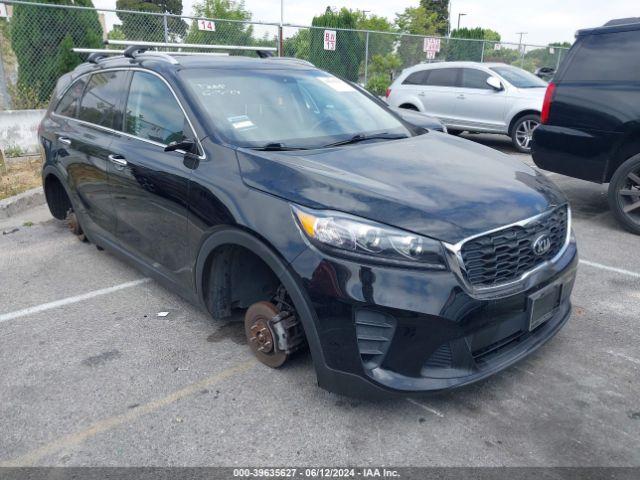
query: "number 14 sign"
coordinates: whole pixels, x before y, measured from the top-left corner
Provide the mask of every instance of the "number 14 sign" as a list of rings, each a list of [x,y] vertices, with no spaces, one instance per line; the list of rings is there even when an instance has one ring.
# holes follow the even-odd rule
[[[215,22],[208,20],[198,20],[198,26],[199,30],[206,31],[215,31]]]

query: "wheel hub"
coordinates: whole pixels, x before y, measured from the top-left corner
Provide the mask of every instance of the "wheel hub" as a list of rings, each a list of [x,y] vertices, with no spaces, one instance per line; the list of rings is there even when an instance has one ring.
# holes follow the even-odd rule
[[[284,364],[288,357],[286,352],[279,350],[274,332],[269,322],[280,313],[279,309],[270,302],[262,301],[254,304],[248,309],[245,315],[245,332],[250,348],[258,359],[263,363],[273,368],[277,368]]]

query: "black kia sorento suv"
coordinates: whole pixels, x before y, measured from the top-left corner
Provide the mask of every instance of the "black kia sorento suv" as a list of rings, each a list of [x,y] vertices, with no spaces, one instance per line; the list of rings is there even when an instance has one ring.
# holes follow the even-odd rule
[[[294,351],[309,347],[320,387],[345,394],[370,397],[438,391],[478,381],[527,356],[551,338],[568,321],[578,253],[571,229],[571,212],[564,196],[544,175],[496,151],[453,136],[414,127],[349,84],[296,59],[170,55],[127,49],[124,56],[91,60],[61,78],[38,133],[46,155],[42,179],[52,216],[67,220],[77,234],[136,265],[142,271],[204,309],[216,320],[244,310],[245,332],[252,352],[266,365],[278,368]]]

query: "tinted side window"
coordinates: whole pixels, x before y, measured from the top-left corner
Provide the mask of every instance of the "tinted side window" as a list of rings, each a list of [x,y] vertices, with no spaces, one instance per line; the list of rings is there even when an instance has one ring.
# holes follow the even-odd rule
[[[423,71],[420,71],[411,73],[402,83],[406,85],[426,85],[426,79],[429,73],[428,69]]]
[[[485,82],[490,76],[489,74],[483,71],[469,68],[462,69],[462,87],[465,88],[484,89],[489,90],[493,89]]]
[[[84,121],[111,128],[119,128],[119,118],[123,115],[120,107],[124,90],[126,71],[113,71],[111,72],[97,73],[92,75],[82,98],[78,118]]]
[[[55,113],[69,117],[74,118],[76,117],[78,105],[86,84],[87,77],[82,77],[72,84],[62,97],[55,109]]]
[[[583,39],[570,64],[567,69],[562,81],[587,82],[640,82],[640,60],[640,32],[636,31],[627,32],[591,35]]]
[[[457,85],[457,81],[458,73],[459,69],[449,68],[440,68],[431,70],[427,80],[427,85],[432,86],[439,86],[452,87]]]
[[[185,121],[184,115],[172,92],[162,80],[154,75],[141,72],[135,72],[131,84],[126,108],[125,125],[125,132],[139,137],[164,144],[168,144],[173,141],[182,140]]]

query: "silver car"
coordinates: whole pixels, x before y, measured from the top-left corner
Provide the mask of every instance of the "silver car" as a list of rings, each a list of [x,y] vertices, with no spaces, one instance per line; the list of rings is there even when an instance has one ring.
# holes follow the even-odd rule
[[[538,126],[547,83],[529,72],[513,66],[499,63],[453,62],[420,64],[404,70],[396,79],[387,91],[387,101],[392,106],[424,112],[441,120],[453,135],[463,131],[504,134],[509,134],[516,149],[525,153],[530,153],[533,130]]]

